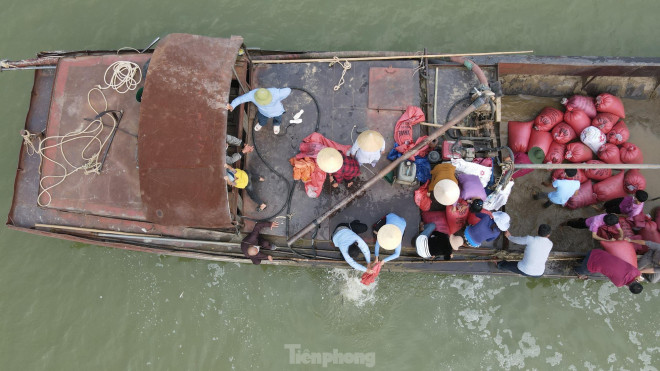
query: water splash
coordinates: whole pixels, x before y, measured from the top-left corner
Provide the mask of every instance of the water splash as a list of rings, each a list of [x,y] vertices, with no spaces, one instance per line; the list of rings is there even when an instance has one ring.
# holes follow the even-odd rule
[[[332,280],[333,288],[337,289],[342,298],[344,303],[348,302],[358,307],[362,307],[366,304],[373,304],[376,300],[376,296],[375,294],[379,279],[377,278],[375,282],[368,286],[361,283],[361,277],[362,273],[354,270],[334,268],[328,272]]]

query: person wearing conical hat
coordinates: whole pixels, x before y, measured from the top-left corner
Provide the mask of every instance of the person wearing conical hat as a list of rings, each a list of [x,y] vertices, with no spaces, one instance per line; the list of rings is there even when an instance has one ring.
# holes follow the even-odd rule
[[[273,129],[275,134],[279,134],[282,119],[282,115],[285,111],[281,101],[290,95],[292,89],[288,88],[277,89],[279,88],[259,88],[253,90],[234,99],[231,103],[226,106],[227,110],[231,111],[239,105],[248,102],[252,102],[258,107],[257,116],[258,124],[254,126],[254,131],[258,131],[267,124],[269,118],[273,118]]]
[[[361,174],[358,162],[353,158],[344,156],[337,150],[330,147],[326,147],[319,152],[317,156],[317,164],[321,170],[328,173],[333,187],[337,188],[339,184],[344,181],[348,181],[347,187],[351,187],[353,183],[352,180],[353,179]]]
[[[349,156],[354,156],[360,165],[363,164],[370,164],[374,167],[385,150],[385,140],[381,134],[373,130],[367,130],[360,134],[348,153]]]
[[[393,254],[382,260],[382,264],[397,258],[399,257],[401,250],[401,242],[406,226],[406,220],[393,213],[388,214],[373,226],[373,230],[376,235],[377,239],[375,246],[375,263],[378,263],[380,246],[381,247],[386,250],[393,250]],[[377,227],[383,225],[379,228]]]

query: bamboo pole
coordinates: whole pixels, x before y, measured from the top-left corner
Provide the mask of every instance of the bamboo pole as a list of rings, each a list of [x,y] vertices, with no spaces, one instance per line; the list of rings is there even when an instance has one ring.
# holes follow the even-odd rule
[[[455,126],[451,128],[453,129],[464,130],[478,130],[481,128],[477,127],[467,127],[459,126]],[[434,127],[441,127],[445,125],[423,122],[421,122],[420,125],[422,125]]]
[[[299,239],[330,216],[346,206],[354,200],[359,197],[369,188],[387,174],[398,166],[402,162],[413,156],[426,146],[433,140],[437,138],[478,108],[487,103],[486,97],[479,97],[464,111],[431,134],[421,142],[401,156],[392,162],[365,183],[359,189],[349,196],[341,201],[298,232],[294,236],[287,240],[287,245],[290,246]]]
[[[344,61],[370,61],[387,60],[410,59],[435,58],[461,57],[480,56],[501,55],[524,54],[528,54],[533,53],[533,49],[529,51],[519,51],[497,52],[463,54],[445,54],[423,55],[402,55],[394,56],[372,57],[357,57],[339,58]],[[333,58],[319,58],[315,59],[301,59],[279,60],[275,59],[265,60],[253,60],[252,64],[271,64],[294,63],[302,63],[323,62],[327,63],[335,61]],[[336,53],[341,55],[341,52]]]
[[[660,169],[660,164],[596,164],[568,163],[564,163],[562,164],[515,164],[515,169],[544,169],[548,170],[561,169],[611,169],[615,170],[634,169]]]

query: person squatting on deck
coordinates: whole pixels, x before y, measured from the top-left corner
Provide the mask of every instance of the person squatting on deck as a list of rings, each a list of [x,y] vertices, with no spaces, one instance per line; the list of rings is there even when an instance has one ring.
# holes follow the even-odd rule
[[[226,138],[227,148],[231,145],[231,146],[235,146],[239,148],[243,145],[243,148],[230,156],[226,156],[226,163],[230,165],[235,163],[242,158],[242,154],[246,154],[252,152],[254,148],[253,146],[246,144],[244,145],[241,139],[228,134],[226,134]]]
[[[634,217],[643,212],[644,203],[648,198],[648,193],[642,190],[637,190],[634,195],[627,196],[623,198],[617,198],[604,203],[605,212],[607,213],[618,214],[627,218],[627,219],[632,221]]]
[[[423,230],[415,240],[414,244],[418,255],[423,258],[432,260],[439,256],[443,256],[444,260],[450,260],[453,256],[453,251],[458,249],[464,242],[462,237],[443,233],[435,231],[436,226],[434,223],[430,223],[423,226]]]
[[[348,153],[349,156],[354,156],[357,161],[360,165],[365,164],[371,164],[374,168],[385,150],[385,140],[381,134],[372,130],[367,130],[360,134],[351,148]]]
[[[257,181],[261,182],[265,180],[264,178],[257,175],[253,175],[246,171],[240,169],[236,169],[225,163],[226,174],[224,178],[228,184],[237,188],[246,190],[249,196],[257,205],[257,211],[263,211],[267,206],[256,193],[252,185]]]
[[[375,263],[379,263],[379,253],[380,247],[386,250],[394,250],[393,254],[381,260],[383,264],[399,257],[401,250],[401,243],[406,227],[406,221],[401,217],[393,213],[389,213],[378,221],[372,228],[373,231],[376,235],[375,254]]]
[[[345,260],[350,266],[359,271],[369,273],[369,274],[373,273],[370,255],[370,251],[368,246],[365,242],[356,232],[361,233],[365,232],[367,230],[367,226],[355,220],[349,224],[350,223],[342,223],[338,224],[333,233],[332,238],[332,242],[340,251]],[[367,264],[366,267],[354,261],[359,257],[360,253],[362,253]]]
[[[508,261],[504,260],[497,263],[499,269],[505,270],[531,277],[541,277],[544,272],[547,259],[552,249],[553,245],[549,238],[551,231],[551,227],[546,224],[541,224],[538,229],[537,236],[529,236],[520,237],[512,236],[508,230],[504,234],[513,243],[526,246],[524,252],[523,259],[519,262]]]
[[[617,228],[619,235],[618,240],[623,240],[624,236],[624,232],[619,222],[619,218],[614,214],[602,214],[587,218],[578,218],[569,220],[561,225],[565,225],[572,228],[581,229],[589,229],[592,233],[592,238],[598,241],[607,241],[607,239],[598,236],[598,230],[602,227],[611,226]],[[615,241],[615,238],[611,238],[610,241]]]
[[[603,250],[598,249],[594,249],[587,254],[580,266],[574,267],[579,279],[587,279],[589,273],[600,273],[609,278],[616,287],[628,286],[630,291],[634,294],[642,293],[643,287],[640,282],[643,281],[642,274],[637,268],[625,261]]]
[[[652,283],[656,283],[660,282],[660,244],[653,241],[635,240],[630,240],[630,242],[646,246],[650,249],[638,260],[638,268],[645,276],[648,281]]]
[[[279,134],[282,116],[285,111],[281,101],[290,95],[292,89],[288,88],[277,89],[279,88],[259,88],[250,91],[234,99],[231,103],[226,106],[227,110],[231,111],[239,105],[248,102],[253,102],[257,107],[257,116],[258,124],[255,125],[254,130],[258,131],[264,126],[266,126],[269,118],[273,118],[273,130],[275,134]]]
[[[500,211],[495,211],[491,216],[485,213],[477,213],[475,214],[480,220],[476,225],[469,225],[465,228],[464,235],[466,244],[471,247],[479,247],[483,242],[495,240],[500,234],[500,233],[508,230],[510,226],[510,217],[507,213]]]
[[[337,150],[331,147],[327,147],[318,152],[316,161],[320,169],[329,174],[330,181],[333,187],[336,188],[344,181],[348,181],[347,187],[351,187],[353,183],[352,180],[353,179],[361,174],[359,163],[354,158],[344,156]]]
[[[548,199],[543,206],[544,208],[550,207],[553,203],[562,206],[566,204],[570,198],[577,195],[580,188],[580,183],[578,180],[564,179],[557,179],[552,182],[552,186],[556,189],[551,193],[540,192],[533,195],[534,200],[543,199]],[[567,177],[573,177],[577,175],[577,169],[565,169],[565,173]]]
[[[262,229],[268,227],[272,230],[274,228],[279,226],[279,222],[259,222],[254,227],[251,233],[244,238],[241,243],[241,250],[246,257],[252,260],[252,263],[256,265],[260,264],[262,260],[266,259],[272,261],[273,260],[272,256],[262,253],[261,249],[271,250],[272,251],[276,250],[275,246],[265,239],[259,234]]]

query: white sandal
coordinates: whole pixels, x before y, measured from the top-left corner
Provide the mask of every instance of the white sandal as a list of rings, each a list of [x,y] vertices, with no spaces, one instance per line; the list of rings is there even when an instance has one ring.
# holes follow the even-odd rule
[[[254,127],[254,130],[255,132],[261,130],[262,126],[260,124],[256,124]]]
[[[275,135],[279,134],[280,130],[280,126],[273,126],[273,130]]]

